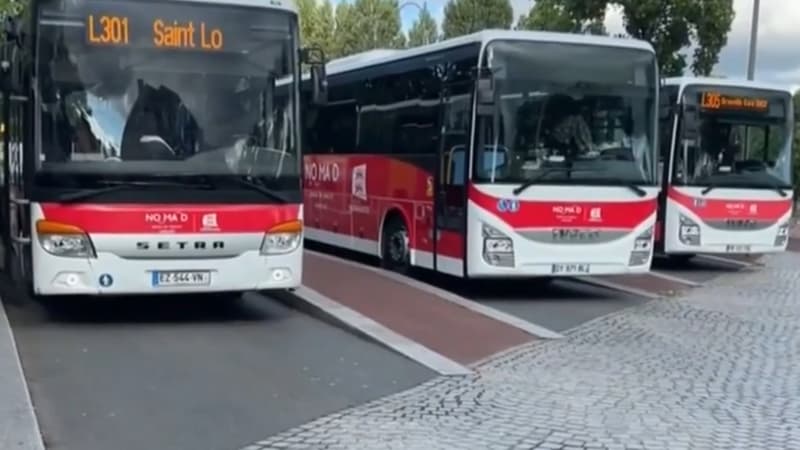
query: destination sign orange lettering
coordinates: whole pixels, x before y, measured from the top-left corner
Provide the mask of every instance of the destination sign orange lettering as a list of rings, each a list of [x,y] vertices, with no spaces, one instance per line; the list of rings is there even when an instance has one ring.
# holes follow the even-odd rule
[[[110,15],[101,15],[97,16],[89,14],[86,22],[87,38],[90,43],[101,45],[127,45],[129,42],[129,19],[125,17]]]
[[[729,96],[716,92],[703,92],[701,98],[700,107],[707,110],[730,111],[755,111],[764,112],[768,110],[769,106],[769,102],[767,99],[751,97],[735,96]]]
[[[183,21],[155,18],[144,23],[139,22],[139,28],[133,28],[129,17],[121,15],[88,14],[85,19],[87,42],[92,45],[127,46],[134,42],[160,49],[196,49],[206,51],[223,51],[225,42],[223,29],[208,25],[205,21],[195,21],[191,20]],[[146,23],[152,23],[148,30],[141,28]],[[148,45],[143,40],[148,33],[147,40],[152,43]],[[142,37],[137,41],[136,36]],[[144,35],[139,34],[144,31]]]

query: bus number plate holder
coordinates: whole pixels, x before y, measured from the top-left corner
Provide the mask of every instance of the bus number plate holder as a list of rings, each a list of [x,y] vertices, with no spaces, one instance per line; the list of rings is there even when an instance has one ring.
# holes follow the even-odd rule
[[[152,271],[152,287],[195,286],[209,285],[211,280],[210,271]]]
[[[590,264],[559,264],[553,264],[551,270],[552,274],[590,274]]]

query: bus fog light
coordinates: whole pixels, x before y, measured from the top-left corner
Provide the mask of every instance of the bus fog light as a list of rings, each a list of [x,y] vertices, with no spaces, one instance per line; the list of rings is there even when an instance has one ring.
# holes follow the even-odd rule
[[[260,253],[264,255],[273,255],[290,253],[298,249],[302,242],[302,223],[299,221],[292,221],[286,223],[280,224],[272,228],[266,232],[262,243]]]
[[[291,274],[289,270],[285,268],[276,268],[271,270],[271,277],[272,281],[279,282],[285,281],[291,278]]]
[[[630,253],[629,262],[629,266],[637,266],[645,264],[649,261],[652,251],[653,227],[651,226],[635,238],[633,251]]]
[[[506,267],[514,267],[514,251],[512,239],[497,229],[484,223],[482,228],[483,242],[483,258],[490,265]]]
[[[52,284],[58,286],[73,288],[82,287],[86,285],[84,278],[85,278],[85,274],[81,272],[59,272],[56,276]]]
[[[679,217],[680,224],[679,231],[679,240],[686,245],[696,246],[700,245],[700,241],[701,233],[699,224],[691,219],[681,214]]]
[[[778,227],[777,235],[774,242],[774,246],[778,247],[782,247],[786,245],[788,241],[789,233],[789,223],[784,223]]]
[[[36,232],[38,241],[40,245],[46,252],[56,256],[67,257],[90,258],[97,257],[90,239],[87,234],[77,227],[67,224],[45,220],[39,220],[36,224]]]

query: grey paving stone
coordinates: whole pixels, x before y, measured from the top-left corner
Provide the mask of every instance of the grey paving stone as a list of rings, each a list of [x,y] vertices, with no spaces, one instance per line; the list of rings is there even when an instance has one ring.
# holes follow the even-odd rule
[[[657,300],[598,319],[568,332],[564,340],[533,343],[482,364],[475,375],[437,378],[415,388],[321,418],[254,444],[261,450],[281,448],[297,449],[306,443],[321,449],[384,450],[401,449],[450,450],[579,448],[583,450],[761,448],[800,449],[800,366],[793,357],[800,343],[800,255],[789,253],[770,257],[759,271],[724,275],[705,287],[691,291],[684,297]]]

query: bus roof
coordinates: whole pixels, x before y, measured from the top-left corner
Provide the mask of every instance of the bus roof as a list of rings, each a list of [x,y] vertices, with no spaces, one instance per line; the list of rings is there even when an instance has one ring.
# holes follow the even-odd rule
[[[230,6],[239,6],[269,9],[277,9],[297,13],[297,9],[295,0],[171,0],[172,2],[179,3],[198,3],[211,5]]]
[[[741,87],[786,92],[793,95],[793,90],[791,86],[779,84],[735,78],[692,77],[671,77],[664,80],[665,85],[670,86],[677,86],[681,92],[686,86],[695,85],[706,85],[724,87]]]
[[[513,40],[606,46],[645,50],[643,51],[654,52],[653,47],[648,43],[641,40],[592,35],[535,31],[509,30],[484,30],[479,32],[450,39],[426,45],[403,50],[391,49],[377,49],[332,60],[328,64],[326,70],[329,75],[351,71],[379,64],[387,63],[457,47],[467,44],[476,43],[485,44],[493,40]]]

